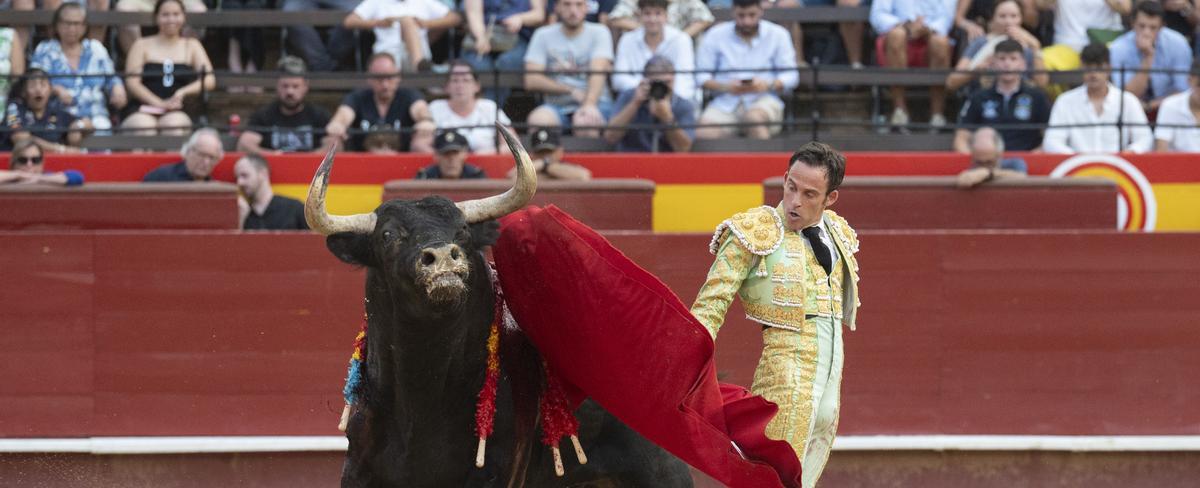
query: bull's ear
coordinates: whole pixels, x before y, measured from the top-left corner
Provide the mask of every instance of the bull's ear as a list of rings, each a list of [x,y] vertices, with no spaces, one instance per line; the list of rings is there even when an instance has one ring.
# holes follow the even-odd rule
[[[490,220],[469,225],[472,248],[481,249],[495,243],[499,236],[499,230],[500,226],[498,222],[494,220]]]
[[[363,266],[371,266],[372,261],[369,244],[369,236],[362,234],[347,232],[343,232],[327,236],[326,241],[327,248],[339,259],[344,262],[351,264]]]

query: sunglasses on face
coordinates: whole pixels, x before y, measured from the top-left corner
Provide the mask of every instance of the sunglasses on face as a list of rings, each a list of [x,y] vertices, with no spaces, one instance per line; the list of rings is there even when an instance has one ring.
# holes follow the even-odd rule
[[[15,164],[20,165],[38,165],[43,163],[43,156],[27,157],[21,156],[14,158]]]

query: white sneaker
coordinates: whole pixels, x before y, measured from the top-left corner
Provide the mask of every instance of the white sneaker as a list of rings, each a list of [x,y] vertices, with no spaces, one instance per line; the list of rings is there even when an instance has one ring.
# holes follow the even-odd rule
[[[850,66],[851,68],[852,69],[856,70],[860,70],[864,68],[864,65],[860,62],[852,62]]]
[[[889,124],[892,128],[897,130],[902,133],[907,133],[908,131],[907,125],[909,124],[910,120],[909,116],[905,110],[899,108],[895,108],[890,118]]]
[[[947,121],[943,114],[938,113],[932,115],[929,123],[931,132],[936,133],[945,128],[947,124]]]

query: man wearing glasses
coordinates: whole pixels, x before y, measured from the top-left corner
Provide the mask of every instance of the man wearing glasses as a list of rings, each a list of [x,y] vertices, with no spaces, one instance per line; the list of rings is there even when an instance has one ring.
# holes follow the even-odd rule
[[[0,183],[48,184],[68,186],[75,186],[82,185],[84,181],[83,175],[74,169],[55,173],[44,173],[43,154],[41,147],[31,140],[24,140],[16,143],[10,157],[10,170],[0,170]]]
[[[184,144],[180,151],[184,159],[180,162],[165,164],[151,171],[143,178],[143,182],[180,182],[209,181],[213,170],[224,156],[221,140],[217,132],[209,128],[202,128],[194,132]]]

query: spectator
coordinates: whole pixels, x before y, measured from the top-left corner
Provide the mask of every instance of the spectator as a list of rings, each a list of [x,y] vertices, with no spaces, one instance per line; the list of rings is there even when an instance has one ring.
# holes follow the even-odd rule
[[[183,160],[175,163],[164,164],[151,171],[143,177],[143,182],[183,182],[210,181],[212,172],[224,156],[224,152],[219,135],[216,131],[210,128],[201,128],[192,133],[180,150]]]
[[[585,22],[596,23],[603,25],[608,25],[611,11],[615,8],[618,0],[588,0],[586,7]],[[547,9],[549,13],[546,24],[553,24],[560,21],[556,12],[557,4],[556,0],[548,0]]]
[[[181,37],[186,20],[182,0],[158,0],[154,9],[155,22],[159,29],[157,34],[137,40],[130,49],[126,60],[127,88],[133,99],[131,105],[135,111],[126,117],[121,127],[144,134],[153,134],[155,128],[163,135],[185,135],[191,127],[192,120],[183,110],[184,98],[215,89],[216,83],[211,62],[201,43],[197,39]]]
[[[431,54],[428,29],[440,33],[445,29],[460,24],[462,20],[458,13],[451,11],[447,5],[437,0],[363,0],[345,19],[343,26],[352,29],[373,29],[375,34],[374,53],[389,53],[404,70],[424,71],[423,65],[428,65]]]
[[[1043,126],[1048,122],[1051,108],[1047,95],[1039,88],[1023,81],[1022,75],[1025,71],[1025,57],[1021,46],[1016,40],[1008,39],[998,44],[991,59],[991,69],[1001,72],[992,87],[975,91],[964,104],[960,112],[959,125],[955,135],[954,149],[962,154],[971,152],[969,138],[971,129],[982,125],[998,127],[1006,147],[1012,150],[1025,151],[1037,150],[1041,146]],[[1012,127],[1019,123],[1028,127]]]
[[[127,12],[135,12],[144,13],[153,12],[157,19],[162,0],[118,0],[114,7],[116,11]],[[132,48],[141,37],[141,26],[134,24],[120,27],[118,31],[118,43],[123,53],[129,53]],[[194,13],[207,12],[207,6],[204,0],[175,0],[181,10]],[[188,26],[180,24],[181,35],[189,35],[193,33],[182,34]],[[159,28],[161,33],[161,24]]]
[[[68,2],[62,4],[55,10],[52,22],[53,38],[39,44],[34,54],[31,65],[42,69],[54,76],[50,79],[53,91],[59,101],[75,117],[88,120],[95,130],[108,131],[113,127],[108,108],[109,102],[114,108],[121,109],[127,104],[127,97],[124,85],[120,77],[114,75],[115,69],[106,49],[101,42],[85,37],[87,31],[86,12],[80,4]]]
[[[432,152],[432,135],[434,128],[427,104],[419,92],[400,86],[401,77],[394,59],[390,53],[375,53],[369,60],[367,88],[356,90],[346,96],[326,127],[326,133],[335,140],[346,141],[348,150],[359,151],[364,149],[364,131],[388,127],[401,134],[400,146],[401,150],[426,153]],[[347,132],[349,128],[362,132],[351,134]]]
[[[530,135],[532,158],[534,168],[540,179],[580,181],[586,181],[591,179],[591,172],[586,168],[580,165],[563,161],[565,151],[556,132],[545,128],[537,128]],[[515,178],[516,174],[515,166],[506,174],[509,179]]]
[[[1052,108],[1048,128],[1043,139],[1043,151],[1050,153],[1111,153],[1125,151],[1140,153],[1149,151],[1153,145],[1153,137],[1145,114],[1136,96],[1118,89],[1109,82],[1110,63],[1108,49],[1103,44],[1095,43],[1085,47],[1080,57],[1084,68],[1083,85],[1064,93],[1057,98]],[[1118,122],[1124,128],[1118,133]]]
[[[368,129],[364,135],[362,151],[372,154],[383,155],[396,155],[402,153],[402,137],[401,132],[385,125],[377,125]]]
[[[542,25],[546,18],[545,0],[464,0],[464,10],[469,38],[463,42],[463,58],[478,72],[489,73],[495,70],[506,72],[520,72],[524,66],[524,59],[530,37],[538,26]],[[510,90],[500,88],[489,88],[486,95],[503,107]]]
[[[610,121],[609,127],[605,132],[605,139],[620,152],[689,152],[694,138],[695,108],[693,102],[674,94],[675,70],[669,58],[655,55],[644,66],[645,75],[636,87],[622,92],[616,103],[619,110]],[[629,128],[630,123],[637,127]]]
[[[0,183],[49,184],[67,186],[78,186],[84,184],[84,177],[79,171],[71,170],[55,173],[44,173],[43,152],[40,146],[31,140],[24,140],[17,143],[10,154],[10,170],[0,170]]]
[[[246,154],[236,161],[234,168],[234,173],[241,196],[238,200],[239,222],[242,229],[249,230],[308,230],[304,213],[304,204],[297,200],[274,194],[271,184],[269,163],[259,154]]]
[[[267,29],[240,27],[220,30],[223,37],[228,39],[227,50],[227,65],[230,72],[236,74],[240,73],[253,74],[265,66],[265,41],[263,33]],[[232,13],[241,10],[262,10],[274,7],[274,0],[220,0],[218,4],[220,10]],[[234,93],[246,91],[252,93],[262,93],[262,88],[255,86],[228,86],[227,91]]]
[[[1185,36],[1190,43],[1197,42],[1196,30],[1200,23],[1200,0],[1161,0],[1165,13],[1164,18],[1166,26]],[[1196,44],[1196,48],[1193,52],[1194,57],[1200,56],[1200,44]]]
[[[1196,60],[1191,67],[1190,88],[1183,92],[1172,95],[1164,99],[1158,110],[1155,131],[1156,151],[1192,152],[1196,153],[1200,152],[1200,124],[1196,115],[1200,110],[1200,60]]]
[[[1005,147],[1004,140],[997,131],[989,127],[981,127],[970,138],[971,167],[958,174],[957,183],[960,188],[972,188],[986,182],[998,179],[1005,179],[1024,178],[1027,173],[1027,163],[1021,158],[1003,158]]]
[[[46,72],[38,68],[30,68],[23,77],[15,92],[19,94],[18,98],[9,102],[4,119],[6,134],[0,134],[0,148],[7,148],[20,141],[31,140],[45,152],[79,152],[78,146],[82,138],[82,132],[92,129],[87,119],[76,119],[55,98]]]
[[[876,40],[876,52],[878,64],[889,68],[928,67],[936,69],[949,67],[952,52],[948,35],[953,22],[956,0],[874,0],[870,12],[870,22],[879,35]],[[904,130],[910,120],[905,94],[907,90],[902,86],[889,87],[894,106],[889,122],[892,127]],[[936,131],[947,123],[944,116],[945,86],[932,86],[930,90],[930,127]]]
[[[636,88],[642,80],[642,72],[647,62],[656,55],[665,57],[673,62],[676,70],[683,73],[675,82],[675,94],[684,99],[695,102],[699,100],[699,95],[696,90],[694,73],[695,67],[692,38],[673,26],[667,24],[669,5],[675,5],[668,0],[638,0],[638,17],[642,25],[622,35],[617,45],[614,72],[612,79],[612,87],[617,93]]]
[[[22,75],[25,68],[25,52],[20,36],[15,29],[7,27],[0,27],[0,107],[7,107],[7,99],[10,89],[10,79]]]
[[[278,69],[281,73],[276,83],[277,99],[253,113],[249,120],[249,127],[238,137],[237,150],[244,152],[258,152],[264,150],[279,152],[301,152],[321,149],[321,140],[324,130],[331,117],[328,111],[317,105],[306,103],[305,98],[309,88],[306,76],[306,68],[302,59],[292,56],[285,56],[279,60]]]
[[[1130,14],[1132,10],[1132,0],[1037,0],[1040,9],[1053,11],[1053,45],[1046,47],[1043,52],[1047,69],[1054,70],[1074,70],[1080,68],[1080,51],[1091,42],[1106,44],[1114,39],[1124,31],[1122,16]]]
[[[733,124],[742,124],[746,136],[756,139],[765,139],[780,131],[785,105],[777,94],[795,89],[799,82],[794,49],[788,32],[783,27],[763,19],[763,8],[757,0],[735,0],[733,6],[733,20],[716,24],[701,40],[697,53],[697,68],[696,81],[707,91],[714,92],[715,96],[701,115],[700,124],[724,124],[718,127],[699,127],[696,132],[697,138],[710,139],[732,137],[739,131]]]
[[[669,26],[684,33],[691,38],[696,38],[714,23],[715,18],[707,5],[702,0],[671,0],[663,2],[664,17],[659,20],[659,24]],[[641,12],[644,3],[640,0],[620,0],[610,14],[607,24],[617,32],[629,32],[645,26],[645,20]]]
[[[488,178],[481,168],[466,163],[469,145],[466,138],[456,131],[450,130],[437,135],[435,142],[436,155],[434,164],[421,169],[416,174],[415,179],[483,179]]]
[[[495,127],[496,122],[511,127],[512,121],[493,101],[478,98],[480,88],[471,64],[461,60],[452,63],[445,88],[449,99],[432,101],[429,106],[429,111],[438,130],[455,129],[469,140],[470,152],[478,154],[495,154],[497,150],[497,133]]]
[[[1142,1],[1137,5],[1132,30],[1118,37],[1110,46],[1110,61],[1113,67],[1113,75],[1119,86],[1132,93],[1143,101],[1148,112],[1155,110],[1165,97],[1188,89],[1187,71],[1192,63],[1192,52],[1185,37],[1171,29],[1163,29],[1163,6],[1156,1]],[[1148,70],[1166,70],[1152,73]]]
[[[838,28],[850,66],[855,69],[863,68],[862,57],[863,50],[864,22],[839,22]],[[780,0],[773,5],[780,8],[801,8],[811,6],[833,6],[855,8],[862,4],[862,0]],[[790,25],[790,30],[797,58],[797,64],[801,67],[807,67],[809,64],[805,55],[803,27],[801,23],[796,22]]]
[[[335,26],[329,30],[326,41],[322,41],[321,36],[314,27],[304,25],[290,25],[286,31],[286,42],[288,49],[303,58],[311,70],[322,72],[338,69],[339,60],[350,59],[355,47],[356,39],[351,31],[341,26]],[[330,10],[342,12],[353,11],[359,4],[361,0],[281,0],[280,9],[286,12],[304,12],[318,10]]]
[[[973,42],[977,39],[986,35],[990,29],[990,21],[994,16],[995,9],[999,2],[991,0],[958,0],[954,22],[954,26],[961,30],[964,38],[968,43]],[[1036,0],[1019,0],[1021,19],[1020,23],[1026,30],[1033,30],[1037,28],[1039,23],[1039,13]]]
[[[585,21],[587,2],[583,0],[559,0],[555,7],[559,22],[539,28],[533,34],[525,58],[524,86],[526,90],[545,94],[545,103],[529,114],[528,123],[535,126],[578,126],[591,128],[576,131],[576,135],[586,137],[599,137],[599,128],[605,124],[605,113],[612,102],[606,84],[607,73],[611,71],[613,59],[613,43],[608,29],[600,24]]]
[[[964,50],[954,71],[947,77],[946,86],[948,90],[956,90],[976,79],[980,71],[991,69],[991,60],[996,46],[1004,40],[1012,39],[1022,46],[1025,60],[1024,66],[1028,67],[1025,77],[1041,87],[1046,87],[1049,83],[1049,75],[1044,72],[1045,68],[1042,58],[1040,41],[1021,26],[1022,10],[1021,3],[1016,0],[999,0],[994,3],[988,24],[989,28],[987,35],[978,37],[971,41]],[[984,82],[979,85],[987,86],[990,82]]]

